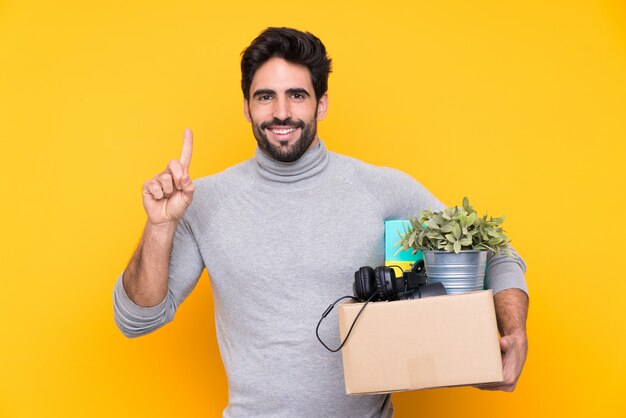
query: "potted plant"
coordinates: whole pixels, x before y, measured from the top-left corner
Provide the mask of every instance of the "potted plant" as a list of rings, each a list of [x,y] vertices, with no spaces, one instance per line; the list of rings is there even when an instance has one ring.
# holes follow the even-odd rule
[[[399,233],[400,239],[395,245],[400,247],[397,252],[410,249],[416,254],[419,250],[423,251],[426,273],[430,282],[441,282],[449,294],[463,293],[483,289],[488,250],[498,254],[503,253],[512,257],[511,251],[507,245],[510,240],[504,233],[502,226],[505,216],[487,219],[487,215],[480,217],[470,204],[468,198],[464,197],[462,207],[456,206],[437,212],[426,210],[420,211],[419,216],[409,219],[409,226],[405,225],[404,233]]]

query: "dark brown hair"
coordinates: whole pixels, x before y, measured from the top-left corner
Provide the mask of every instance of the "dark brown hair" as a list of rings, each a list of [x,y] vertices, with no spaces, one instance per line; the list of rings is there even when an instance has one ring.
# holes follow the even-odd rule
[[[276,57],[282,58],[289,62],[306,66],[309,70],[317,102],[328,89],[328,77],[331,70],[331,59],[327,56],[325,47],[319,39],[309,32],[302,32],[295,29],[270,27],[263,31],[242,53],[241,68],[242,74],[241,87],[246,100],[250,100],[250,89],[254,75],[258,68],[271,58]]]

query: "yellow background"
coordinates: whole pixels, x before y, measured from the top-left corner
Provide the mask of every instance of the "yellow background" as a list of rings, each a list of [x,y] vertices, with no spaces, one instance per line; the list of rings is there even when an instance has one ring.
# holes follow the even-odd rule
[[[26,1],[0,1],[0,119],[2,198],[0,321],[0,417],[218,417],[228,401],[226,381],[216,344],[211,293],[206,275],[179,311],[175,321],[152,335],[133,340],[125,339],[113,324],[111,290],[139,239],[145,218],[140,193],[142,183],[179,155],[183,128],[192,127],[196,137],[191,175],[195,178],[219,171],[252,155],[255,143],[241,112],[239,53],[266,26],[285,25],[311,31],[323,39],[335,64],[330,80],[330,111],[319,132],[331,150],[409,172],[448,205],[459,204],[465,194],[479,211],[508,215],[504,227],[527,262],[531,301],[528,362],[514,394],[483,392],[469,388],[432,390],[394,395],[398,417],[626,416],[624,380],[626,373],[624,218],[626,175],[626,7],[623,1],[406,1],[226,2]]]

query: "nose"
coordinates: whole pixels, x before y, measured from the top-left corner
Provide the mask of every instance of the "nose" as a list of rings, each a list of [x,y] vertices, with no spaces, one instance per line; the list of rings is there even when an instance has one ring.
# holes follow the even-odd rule
[[[283,120],[287,119],[291,117],[290,104],[288,98],[278,97],[274,102],[273,117]]]

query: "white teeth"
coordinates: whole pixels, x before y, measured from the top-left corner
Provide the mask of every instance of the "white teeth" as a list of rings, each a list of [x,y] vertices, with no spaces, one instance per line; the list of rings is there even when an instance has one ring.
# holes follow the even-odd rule
[[[295,128],[290,128],[286,129],[273,129],[272,132],[279,134],[287,134],[292,132],[295,131]]]

